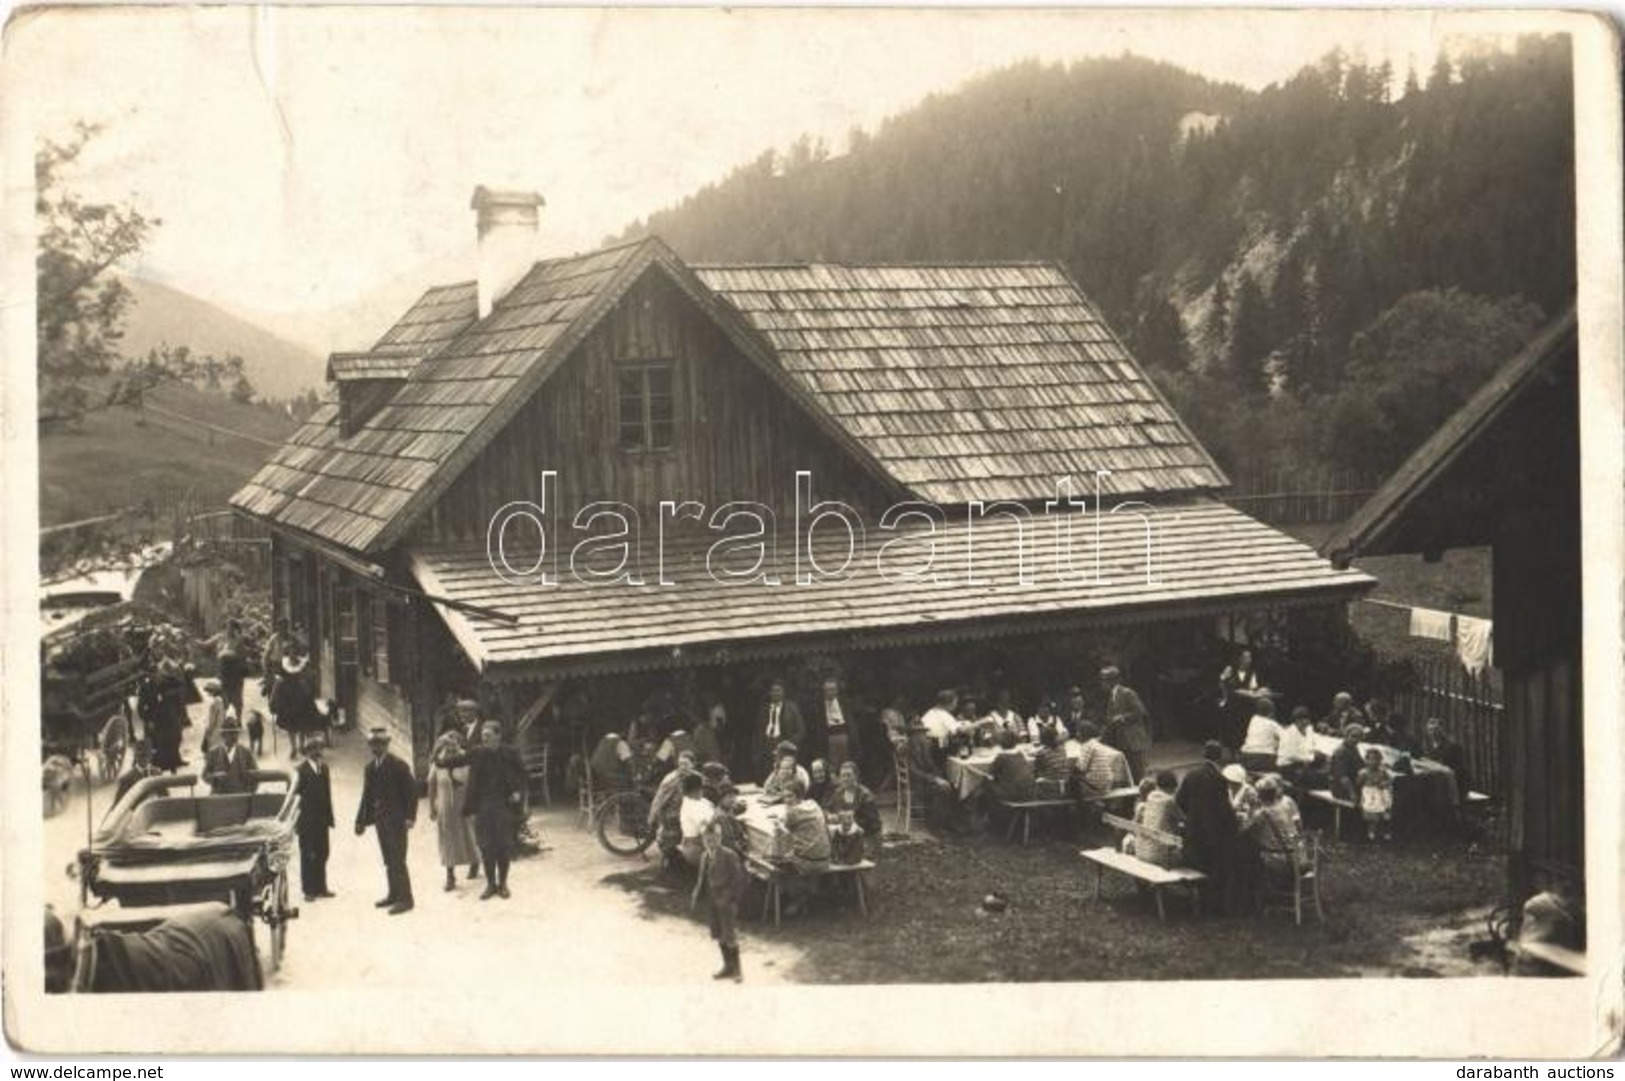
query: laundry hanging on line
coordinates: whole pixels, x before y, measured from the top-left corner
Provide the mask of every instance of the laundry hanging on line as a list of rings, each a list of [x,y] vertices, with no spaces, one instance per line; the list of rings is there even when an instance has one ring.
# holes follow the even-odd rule
[[[1455,638],[1452,622],[1454,618],[1451,613],[1423,608],[1410,608],[1409,636],[1449,642],[1454,642]]]
[[[1456,646],[1458,658],[1467,670],[1476,677],[1492,664],[1493,623],[1489,620],[1467,616],[1457,616],[1456,621]]]

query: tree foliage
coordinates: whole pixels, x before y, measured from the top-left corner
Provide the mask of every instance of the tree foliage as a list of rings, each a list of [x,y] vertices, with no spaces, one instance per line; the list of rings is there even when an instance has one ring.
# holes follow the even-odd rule
[[[120,352],[123,325],[134,296],[117,272],[136,257],[160,222],[128,204],[97,202],[82,197],[67,185],[73,167],[102,128],[80,121],[65,142],[43,140],[35,156],[36,210],[39,227],[39,248],[36,261],[38,421],[43,425],[73,424],[92,411],[119,405],[142,405],[145,393],[164,383],[182,381],[215,391],[245,381],[241,356],[198,354],[185,345],[162,345],[135,359]]]
[[[1282,82],[1255,93],[1133,56],[1055,66],[1028,62],[982,78],[849,139],[845,153],[823,153],[812,140],[760,158],[627,232],[659,234],[695,261],[959,261],[1037,259],[1060,262],[1126,337],[1222,463],[1233,470],[1295,462],[1346,468],[1345,447],[1325,439],[1326,412],[1354,377],[1354,342],[1411,294],[1457,291],[1457,298],[1521,298],[1552,314],[1572,302],[1576,280],[1572,61],[1566,36],[1523,38],[1504,50],[1441,57],[1423,80],[1411,72],[1398,95],[1393,70],[1335,51]],[[1267,419],[1235,408],[1268,390]],[[1404,411],[1393,419],[1394,439],[1412,439],[1412,417]],[[1362,353],[1361,366],[1393,363]]]
[[[1327,445],[1321,449],[1357,468],[1381,472],[1391,471],[1537,331],[1545,316],[1536,305],[1517,299],[1490,300],[1453,290],[1426,290],[1404,296],[1353,339],[1345,384],[1325,399]]]
[[[97,126],[80,122],[65,142],[44,141],[35,158],[36,210],[40,231],[37,261],[37,376],[41,421],[70,418],[89,409],[96,380],[109,374],[121,361],[118,349],[124,316],[132,300],[129,290],[113,271],[139,253],[151,230],[160,224],[132,207],[86,200],[64,187],[64,177],[99,130]]]

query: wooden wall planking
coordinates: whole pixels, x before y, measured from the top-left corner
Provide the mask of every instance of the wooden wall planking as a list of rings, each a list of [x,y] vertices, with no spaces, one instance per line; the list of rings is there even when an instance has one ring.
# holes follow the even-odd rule
[[[793,512],[795,471],[812,470],[815,499],[840,498],[875,514],[889,502],[879,485],[824,434],[811,419],[728,341],[725,335],[658,271],[650,270],[458,480],[417,527],[408,543],[484,540],[491,514],[514,500],[540,501],[543,470],[557,471],[556,503],[570,512],[594,500],[618,500],[636,507],[648,528],[662,500],[697,500],[710,511],[730,500],[762,501],[783,515]],[[675,359],[676,432],[672,451],[628,452],[618,449],[615,365],[619,360]]]

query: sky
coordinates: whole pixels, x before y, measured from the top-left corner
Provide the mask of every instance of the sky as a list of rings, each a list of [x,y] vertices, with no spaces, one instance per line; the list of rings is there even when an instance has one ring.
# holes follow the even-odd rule
[[[1024,58],[1062,61],[1129,51],[1257,89],[1284,78],[1334,48],[1426,73],[1443,41],[1453,50],[1472,32],[1527,29],[1527,19],[1448,12],[1323,11],[1227,13],[969,9],[924,11],[711,9],[296,8],[262,7],[55,9],[14,19],[7,31],[0,88],[8,99],[7,153],[22,139],[65,136],[78,118],[106,124],[72,180],[88,196],[131,201],[163,221],[133,271],[242,310],[313,312],[347,303],[393,279],[472,260],[474,234],[469,198],[477,183],[537,190],[546,198],[539,254],[578,252],[806,131],[839,148],[853,125],[869,128],[925,97]]]

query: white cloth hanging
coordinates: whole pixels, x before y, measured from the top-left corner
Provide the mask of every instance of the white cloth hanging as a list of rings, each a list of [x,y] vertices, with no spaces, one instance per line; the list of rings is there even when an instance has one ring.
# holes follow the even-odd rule
[[[1476,677],[1492,664],[1493,623],[1489,620],[1460,615],[1456,620],[1456,647],[1458,656],[1466,669]]]
[[[1423,608],[1412,608],[1410,612],[1409,636],[1448,642],[1454,641],[1451,613]]]

